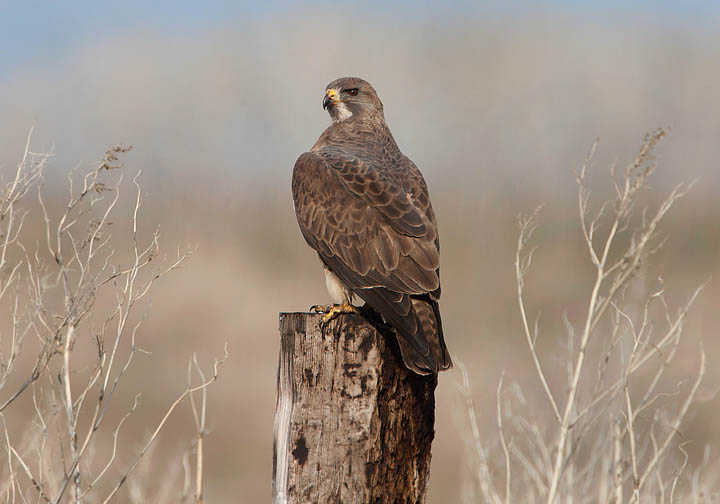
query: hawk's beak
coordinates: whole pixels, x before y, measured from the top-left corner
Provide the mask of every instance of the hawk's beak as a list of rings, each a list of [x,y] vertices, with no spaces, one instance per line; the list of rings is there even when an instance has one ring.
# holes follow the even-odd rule
[[[328,89],[325,96],[323,100],[323,109],[326,109],[332,105],[333,105],[339,101],[337,97],[339,95],[335,89]]]

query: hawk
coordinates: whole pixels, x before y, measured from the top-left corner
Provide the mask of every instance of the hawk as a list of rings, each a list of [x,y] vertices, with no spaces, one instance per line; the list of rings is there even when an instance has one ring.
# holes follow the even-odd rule
[[[324,268],[328,291],[337,304],[313,309],[325,313],[324,323],[341,313],[356,313],[357,309],[351,304],[355,295],[362,299],[394,328],[405,365],[418,374],[430,374],[453,367],[445,344],[438,302],[440,295],[438,230],[426,183],[417,166],[400,151],[385,121],[382,103],[371,84],[359,78],[347,77],[335,80],[327,86],[323,100],[323,108],[328,110],[332,122],[309,151],[301,155],[295,163],[292,180],[293,202],[300,229],[305,240],[318,254]]]

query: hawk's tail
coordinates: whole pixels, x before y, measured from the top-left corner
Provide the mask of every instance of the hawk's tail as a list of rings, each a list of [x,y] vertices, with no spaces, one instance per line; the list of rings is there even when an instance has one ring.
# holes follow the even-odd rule
[[[414,338],[423,338],[429,348],[431,358],[420,360],[428,361],[432,365],[431,369],[426,369],[424,375],[428,372],[436,372],[452,368],[452,362],[447,348],[445,343],[439,306],[436,300],[431,299],[429,295],[424,295],[411,298],[412,305],[418,324],[418,333]],[[413,368],[408,363],[408,358],[412,358],[412,351],[406,357],[406,353],[403,349],[403,355],[406,365],[417,372],[422,371]]]
[[[451,368],[452,364],[444,339],[441,319],[438,304],[429,294],[413,295],[395,292],[382,288],[373,288],[369,289],[357,289],[353,291],[362,298],[394,328],[404,363],[411,370],[422,375],[434,373]]]

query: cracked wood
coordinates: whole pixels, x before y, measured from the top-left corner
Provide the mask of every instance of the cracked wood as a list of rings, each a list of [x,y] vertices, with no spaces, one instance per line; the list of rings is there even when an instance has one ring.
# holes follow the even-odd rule
[[[273,481],[273,502],[278,503],[424,503],[429,472],[431,443],[434,435],[434,392],[437,382],[437,375],[419,376],[404,366],[394,334],[381,323],[368,321],[360,315],[340,315],[322,331],[319,324],[321,315],[305,313],[282,313],[280,317],[281,345],[278,376],[278,394],[274,430]]]

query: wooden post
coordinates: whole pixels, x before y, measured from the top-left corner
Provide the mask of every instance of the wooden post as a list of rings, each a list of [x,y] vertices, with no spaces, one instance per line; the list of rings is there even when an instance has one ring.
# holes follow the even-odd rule
[[[394,334],[377,321],[370,323],[360,315],[342,315],[331,321],[323,331],[320,327],[321,315],[306,313],[281,313],[280,318],[281,351],[279,361],[277,402],[274,429],[273,475],[273,503],[424,503],[431,456],[430,450],[434,432],[434,392],[437,382],[437,375],[420,376],[408,370],[403,364]]]

